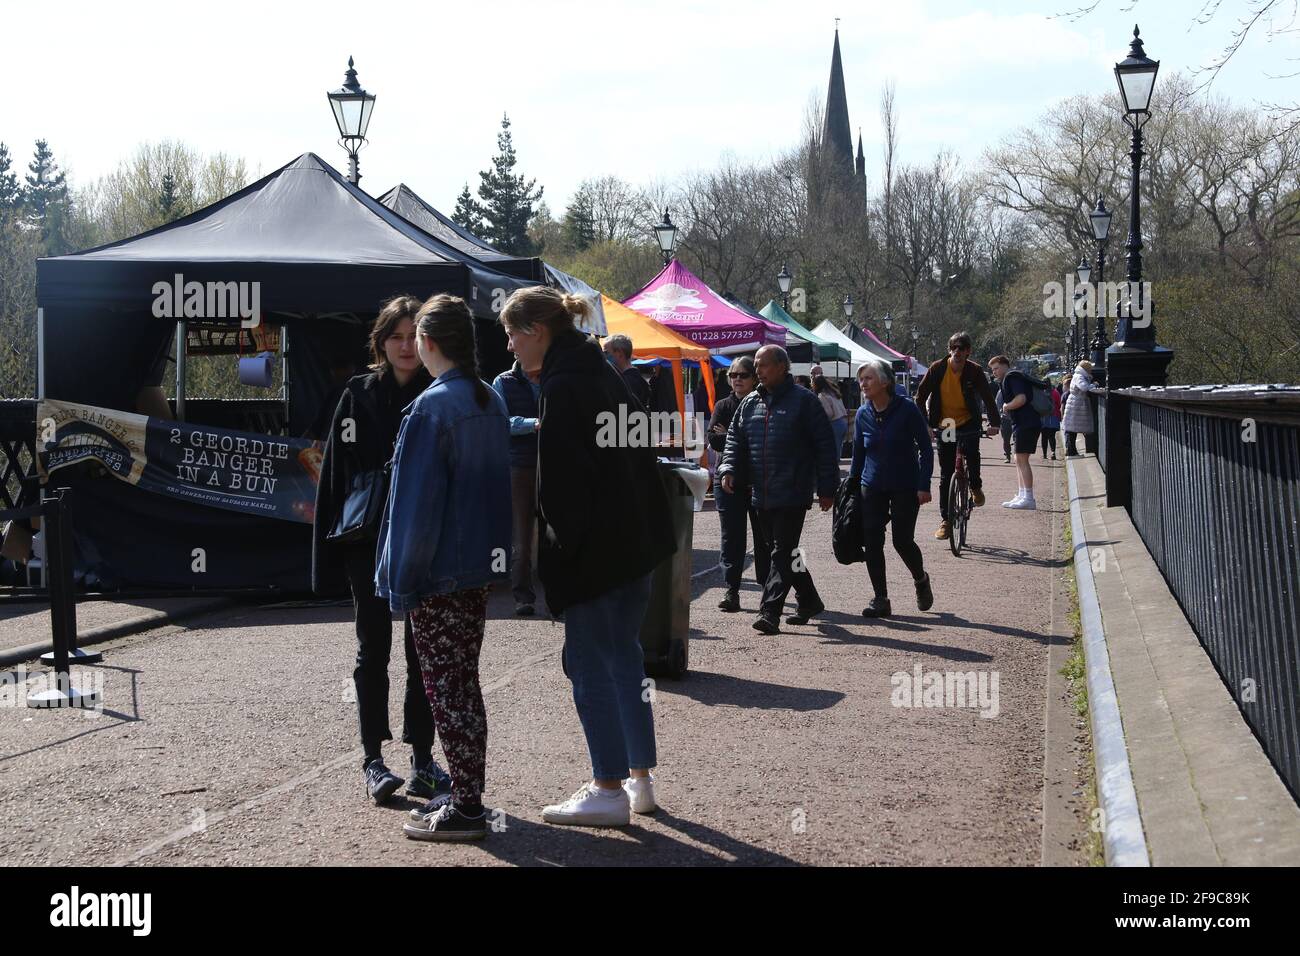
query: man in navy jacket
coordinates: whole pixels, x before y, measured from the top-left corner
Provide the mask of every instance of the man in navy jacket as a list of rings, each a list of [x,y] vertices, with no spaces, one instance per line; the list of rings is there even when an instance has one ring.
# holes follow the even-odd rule
[[[527,616],[534,614],[536,597],[533,581],[533,555],[536,533],[535,499],[539,417],[540,368],[528,374],[517,360],[511,369],[498,375],[491,385],[505,402],[510,420],[510,464],[513,520],[512,588],[516,606],[516,615]]]
[[[752,627],[763,633],[778,633],[781,610],[792,587],[797,595],[797,612],[786,619],[789,624],[803,624],[826,609],[817,592],[799,543],[805,518],[815,490],[822,511],[830,510],[839,480],[838,454],[829,420],[815,395],[792,380],[788,355],[780,346],[763,346],[754,357],[759,387],[741,402],[730,425],[719,473],[726,493],[747,485],[767,541],[772,545],[771,566],[764,589],[760,613]]]

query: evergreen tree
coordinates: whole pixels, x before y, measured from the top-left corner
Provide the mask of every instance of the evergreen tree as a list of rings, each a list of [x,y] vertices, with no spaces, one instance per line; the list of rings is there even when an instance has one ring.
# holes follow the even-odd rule
[[[21,193],[16,174],[11,171],[11,156],[7,147],[4,143],[0,141],[0,213],[16,209],[20,203]]]
[[[58,255],[70,251],[65,236],[68,224],[70,202],[65,172],[60,171],[46,140],[36,140],[34,159],[29,165],[21,200],[28,222],[40,231],[47,255]]]
[[[587,183],[584,183],[575,194],[566,209],[563,222],[563,233],[566,241],[576,252],[588,249],[596,240],[595,229],[595,220],[592,199]]]
[[[476,236],[482,236],[482,210],[473,198],[466,183],[457,199],[456,205],[451,218],[455,223]]]
[[[170,222],[179,217],[181,211],[178,206],[177,201],[175,177],[169,172],[164,174],[162,181],[158,204],[164,222]]]
[[[543,196],[543,188],[513,171],[518,161],[513,145],[508,116],[503,116],[502,128],[498,136],[498,153],[492,160],[492,169],[480,172],[481,181],[478,192],[484,222],[482,236],[499,250],[512,255],[532,255],[532,244],[527,231],[529,223],[533,217],[534,204]]]

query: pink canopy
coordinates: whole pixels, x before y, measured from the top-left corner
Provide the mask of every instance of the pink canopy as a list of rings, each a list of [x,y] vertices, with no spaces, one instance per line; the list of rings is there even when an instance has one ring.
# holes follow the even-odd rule
[[[717,294],[677,260],[673,260],[647,285],[624,301],[624,305],[653,319],[710,350],[740,345],[751,345],[755,348],[766,344],[785,345],[786,331],[784,327],[740,310]]]
[[[926,367],[913,357],[897,351],[882,341],[869,329],[863,329],[864,334],[868,337],[879,347],[879,351],[893,356],[906,362],[909,371],[915,371],[919,369],[923,371]]]

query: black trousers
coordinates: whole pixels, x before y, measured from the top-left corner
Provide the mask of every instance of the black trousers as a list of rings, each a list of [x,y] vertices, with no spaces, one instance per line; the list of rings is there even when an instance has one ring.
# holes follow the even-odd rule
[[[860,488],[859,493],[867,568],[876,598],[888,598],[884,552],[886,525],[891,523],[893,546],[916,581],[925,576],[922,552],[915,542],[915,528],[920,506],[916,490],[896,491],[872,491]]]
[[[738,590],[742,581],[747,542],[747,524],[752,530],[755,579],[761,587],[765,586],[769,574],[771,545],[765,537],[757,513],[750,503],[747,491],[729,494],[718,487],[714,491],[721,527],[721,561],[727,588],[731,590]]]
[[[807,567],[807,558],[798,547],[807,512],[803,507],[762,509],[758,512],[759,524],[765,538],[771,545],[770,566],[764,588],[760,614],[775,621],[779,617],[791,588],[797,593],[797,608],[810,610],[823,605]]]
[[[940,488],[940,507],[941,517],[945,520],[949,519],[948,508],[949,493],[955,468],[957,448],[959,444],[964,455],[971,488],[976,489],[983,488],[980,469],[980,451],[981,429],[977,428],[958,430],[954,437],[956,441],[945,441],[943,429],[939,431],[938,452],[941,479]]]
[[[1057,446],[1057,430],[1044,428],[1041,432],[1041,442],[1042,452],[1045,457],[1049,452],[1049,447],[1051,455],[1055,455]]]
[[[1074,456],[1078,455],[1076,442],[1077,432],[1065,432],[1066,442],[1066,454],[1070,456]]]
[[[361,740],[367,757],[379,756],[383,741],[393,739],[388,720],[389,682],[388,670],[392,640],[392,615],[386,600],[374,595],[375,543],[369,542],[349,547],[345,559],[347,573],[354,599],[358,647],[353,677],[357,701]],[[412,635],[409,615],[404,626],[404,643],[407,675],[404,702],[402,741],[409,744],[417,751],[430,749],[434,741],[434,724]]]

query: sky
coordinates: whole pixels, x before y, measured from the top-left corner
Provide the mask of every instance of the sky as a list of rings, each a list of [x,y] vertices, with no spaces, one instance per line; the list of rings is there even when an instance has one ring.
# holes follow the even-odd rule
[[[0,101],[0,136],[25,172],[35,138],[45,138],[77,185],[108,173],[144,140],[178,139],[203,152],[227,151],[264,175],[310,150],[345,172],[347,164],[325,95],[342,84],[348,57],[354,56],[360,83],[378,97],[361,161],[362,187],[376,197],[400,181],[449,214],[462,187],[489,164],[503,112],[509,114],[522,172],[537,179],[557,216],[583,178],[614,174],[638,186],[712,168],[726,154],[762,162],[796,145],[810,97],[825,95],[837,16],[852,125],[863,132],[870,180],[877,180],[881,153],[879,101],[883,83],[895,82],[901,162],[925,163],[941,148],[975,166],[982,152],[1070,95],[1114,91],[1113,63],[1125,56],[1135,20],[1142,25],[1147,52],[1167,72],[1211,63],[1250,0],[1225,0],[1216,19],[1201,27],[1193,22],[1203,0],[1103,0],[1078,20],[1065,15],[1084,0],[909,0],[696,2],[609,0],[434,2],[158,2],[4,2],[2,22],[8,36],[44,39],[2,45],[11,92]],[[1300,80],[1268,78],[1300,69],[1300,34],[1269,38],[1260,30],[1214,84],[1216,94],[1244,103],[1300,100]]]

